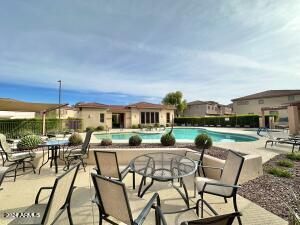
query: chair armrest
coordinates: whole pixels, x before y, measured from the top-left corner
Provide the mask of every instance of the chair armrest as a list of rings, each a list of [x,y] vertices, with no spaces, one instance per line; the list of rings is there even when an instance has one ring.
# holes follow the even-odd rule
[[[151,199],[150,199],[145,207],[139,215],[134,221],[135,224],[139,225],[143,224],[144,221],[149,213],[151,209],[151,208],[155,208],[155,202],[159,207],[160,205],[160,199],[158,193],[154,193]]]
[[[230,185],[226,184],[218,183],[205,182],[204,186],[203,187],[203,191],[204,191],[206,186],[210,185],[217,186],[226,187],[230,187],[234,189],[237,189],[241,186],[235,185]]]
[[[35,204],[38,204],[39,200],[40,192],[41,194],[42,190],[51,190],[54,188],[52,187],[41,187],[38,192],[35,199]]]
[[[203,166],[202,164],[198,166],[201,166],[199,167],[206,168],[214,169],[218,169],[222,171],[223,171],[223,168],[221,167],[215,167],[207,166]]]

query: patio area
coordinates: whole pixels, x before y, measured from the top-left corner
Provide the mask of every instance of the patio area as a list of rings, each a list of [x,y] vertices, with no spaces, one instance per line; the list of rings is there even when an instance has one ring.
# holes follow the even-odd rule
[[[8,224],[9,220],[2,217],[4,212],[20,212],[33,203],[38,189],[43,186],[52,186],[55,179],[58,175],[63,173],[63,167],[59,165],[59,173],[56,175],[53,170],[47,168],[43,169],[40,175],[30,173],[20,177],[14,183],[12,179],[6,179],[2,186],[4,190],[0,192],[0,200],[1,198],[0,211],[1,215],[0,220],[1,225]],[[80,170],[75,182],[76,188],[72,196],[71,203],[71,210],[74,224],[80,224],[85,225],[94,224],[98,224],[98,209],[96,205],[91,202],[95,192],[91,179],[90,173],[94,172],[92,164],[86,168],[86,172]],[[243,215],[241,219],[244,225],[249,225],[253,224],[260,225],[270,224],[275,225],[283,225],[288,223],[284,220],[242,197],[238,196],[238,206]],[[185,205],[179,194],[167,183],[156,182],[142,198],[147,199],[151,198],[154,192],[158,192],[161,199],[162,209],[165,211],[183,209]],[[209,195],[204,195],[204,199],[208,201],[219,214],[234,212],[232,202],[229,198],[227,205],[222,198]],[[178,221],[183,221],[194,218],[193,213],[187,212],[179,214],[168,214],[166,217],[168,224],[177,224]],[[138,204],[137,189],[132,190],[131,174],[124,179],[131,204]],[[193,176],[189,176],[185,180],[188,190],[189,196],[193,196]],[[149,215],[144,223],[150,225],[155,223],[154,212]],[[68,224],[67,213],[63,213],[57,224]],[[191,197],[190,202],[191,206],[196,203],[196,198]],[[212,215],[205,209],[204,217],[208,217]],[[44,203],[47,198],[47,194],[40,196]],[[137,185],[142,177],[136,175]],[[233,224],[238,224],[236,220]]]

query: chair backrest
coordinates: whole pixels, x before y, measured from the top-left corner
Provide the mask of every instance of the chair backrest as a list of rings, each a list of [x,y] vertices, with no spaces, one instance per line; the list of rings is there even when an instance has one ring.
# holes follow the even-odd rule
[[[220,179],[220,182],[225,184],[232,185],[237,185],[238,180],[241,172],[244,161],[244,157],[237,153],[233,151],[229,150],[227,158],[224,165],[223,172]],[[231,188],[227,188],[225,189],[230,189],[234,190]]]
[[[91,138],[91,136],[93,132],[94,131],[90,130],[88,131],[87,131],[84,142],[83,142],[81,150],[82,153],[85,154],[88,152],[90,142]]]
[[[121,180],[121,176],[119,170],[117,155],[117,153],[116,152],[100,151],[94,151],[94,153],[97,169],[99,174],[104,176],[113,178]]]
[[[242,215],[238,212],[234,212],[234,213],[227,214],[214,216],[213,217],[205,218],[197,220],[185,222],[181,223],[181,225],[231,225],[236,217]]]
[[[105,215],[111,216],[128,225],[133,224],[133,220],[131,211],[128,198],[125,187],[124,183],[115,180],[109,179],[103,176],[95,174],[91,174],[94,185],[96,190],[96,194],[99,200],[102,210]]]
[[[69,169],[69,170],[60,176],[56,178],[53,188],[51,192],[50,196],[42,222],[42,224],[52,224],[55,219],[56,219],[61,208],[67,204],[70,200],[73,190],[74,184],[80,164],[78,162],[78,164]]]
[[[197,150],[197,152],[187,151],[185,156],[191,159],[196,161],[203,162],[203,158],[205,153],[205,149],[207,149],[205,147],[208,141],[206,140],[205,140],[201,153],[199,154]]]
[[[5,135],[0,133],[0,145],[1,149],[7,157],[9,159],[11,156],[13,152],[12,152],[11,148],[7,142],[6,140],[6,136]]]

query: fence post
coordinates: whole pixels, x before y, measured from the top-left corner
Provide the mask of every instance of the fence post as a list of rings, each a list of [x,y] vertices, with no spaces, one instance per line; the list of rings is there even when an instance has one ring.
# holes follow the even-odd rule
[[[43,112],[43,116],[42,127],[42,135],[44,136],[46,133],[46,114],[47,113]]]

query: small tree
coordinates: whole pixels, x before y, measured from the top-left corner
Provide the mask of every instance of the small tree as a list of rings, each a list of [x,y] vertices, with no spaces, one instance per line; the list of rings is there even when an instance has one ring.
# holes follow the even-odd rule
[[[178,91],[174,92],[171,92],[166,95],[163,99],[162,102],[162,104],[167,105],[174,105],[176,108],[176,112],[175,112],[177,117],[181,114],[182,114],[185,109],[186,109],[187,105],[186,100],[183,99],[183,95],[182,92]]]

